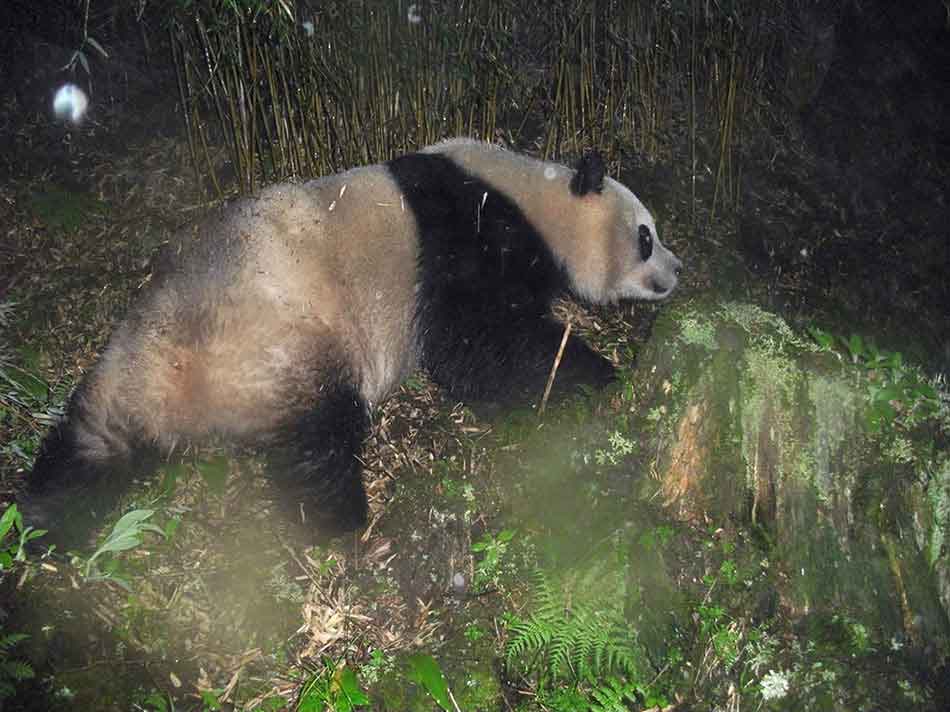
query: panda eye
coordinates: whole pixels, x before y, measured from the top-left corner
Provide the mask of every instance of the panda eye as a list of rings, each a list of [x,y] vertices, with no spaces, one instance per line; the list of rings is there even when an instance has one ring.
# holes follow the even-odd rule
[[[650,229],[645,225],[641,224],[638,229],[639,248],[641,259],[644,262],[648,261],[652,254],[653,248],[653,238]]]

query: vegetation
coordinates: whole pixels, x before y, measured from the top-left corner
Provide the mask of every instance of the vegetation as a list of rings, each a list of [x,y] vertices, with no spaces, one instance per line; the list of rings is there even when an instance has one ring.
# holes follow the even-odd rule
[[[567,698],[574,699],[574,705],[587,698],[591,709],[615,709],[625,697],[632,701],[647,697],[655,704],[659,702],[647,690],[649,683],[644,655],[623,616],[622,601],[565,602],[561,587],[552,583],[542,570],[535,573],[535,583],[531,613],[527,618],[511,617],[508,623],[508,638],[505,654],[506,667],[509,671],[533,678],[537,686],[539,697],[549,701],[560,700],[558,708],[562,708]],[[585,705],[572,709],[587,709]]]
[[[80,571],[46,558],[41,582],[63,596],[39,616],[28,640],[40,650],[116,638],[70,666],[87,672],[76,684],[59,675],[48,682],[63,700],[84,684],[96,701],[103,660],[119,670],[152,665],[134,705],[151,710],[228,708],[322,710],[500,709],[625,711],[695,703],[735,710],[856,709],[886,700],[890,708],[935,706],[937,683],[916,670],[911,640],[890,637],[843,612],[790,618],[778,605],[789,587],[768,528],[736,518],[674,524],[656,499],[649,439],[676,438],[660,405],[646,422],[635,421],[646,384],[634,381],[635,321],[650,324],[649,307],[637,308],[638,321],[607,309],[575,322],[621,365],[623,384],[603,397],[577,399],[540,419],[531,411],[491,423],[440,399],[419,375],[381,413],[367,453],[367,485],[383,511],[352,551],[336,542],[324,551],[301,547],[266,506],[254,460],[237,468],[231,458],[197,456],[196,466],[169,466],[159,490],[173,516],[163,528],[133,503]],[[746,152],[755,130],[784,112],[794,25],[820,3],[799,1],[751,3],[621,0],[456,2],[251,0],[169,1],[148,4],[166,13],[188,140],[136,148],[125,166],[70,153],[95,192],[47,185],[48,176],[18,185],[0,205],[16,205],[15,247],[0,249],[0,259],[20,270],[0,308],[0,453],[9,488],[33,459],[41,434],[60,411],[74,376],[86,366],[131,294],[149,279],[144,259],[174,225],[193,221],[196,190],[176,169],[174,156],[188,154],[198,184],[218,197],[282,178],[318,175],[390,157],[451,135],[469,135],[559,157],[597,146],[615,171],[653,160],[679,173],[682,213],[668,216],[680,231],[738,206]],[[945,571],[949,472],[937,457],[950,417],[946,391],[897,352],[815,332],[816,343],[854,364],[869,406],[867,424],[909,476],[897,484],[945,478],[928,492],[932,525],[923,545],[928,571]],[[128,9],[96,12],[107,4],[83,0],[69,70],[97,79],[97,66],[115,56],[106,27]],[[34,595],[36,567],[24,569],[25,543],[39,536],[13,506],[0,519],[0,579],[19,599]],[[0,698],[33,674],[22,634],[0,636]],[[683,323],[682,343],[713,350],[722,346],[710,322]],[[698,247],[712,260],[733,250],[722,230]],[[869,495],[868,511],[885,518],[893,509]],[[676,373],[655,386],[679,394],[682,378]],[[914,521],[901,536],[918,539],[930,521]],[[744,471],[719,462],[724,479],[742,481]],[[485,677],[494,682],[479,704],[471,693]],[[605,571],[624,580],[611,591],[602,590]],[[45,342],[44,333],[67,334],[75,343]],[[407,696],[386,704],[386,684]],[[877,679],[898,682],[878,699]],[[186,677],[170,660],[194,664]],[[291,610],[289,625],[273,612]],[[696,195],[705,175],[709,193]]]
[[[87,579],[94,581],[99,580],[111,580],[131,591],[130,585],[123,579],[116,575],[113,570],[105,571],[100,571],[96,563],[97,559],[104,555],[112,555],[132,549],[141,545],[146,532],[151,532],[165,537],[167,531],[147,521],[154,514],[154,510],[137,509],[127,513],[120,518],[104,541],[87,560],[84,573]]]
[[[10,437],[0,444],[0,452],[7,459],[26,465],[32,462],[45,428],[60,414],[68,386],[63,382],[52,387],[40,374],[40,355],[34,347],[25,344],[14,350],[6,335],[13,327],[16,316],[16,304],[11,301],[0,302],[0,421],[9,421]]]
[[[878,434],[884,429],[911,430],[941,413],[941,403],[938,391],[917,366],[905,362],[901,353],[882,350],[864,340],[859,334],[852,334],[849,338],[837,337],[818,328],[812,328],[811,333],[817,344],[824,349],[842,356],[846,355],[851,362],[863,371],[867,380],[868,426]]]
[[[369,703],[369,699],[360,686],[355,673],[352,668],[342,663],[338,664],[328,659],[324,659],[322,669],[313,674],[307,682],[303,685],[296,708],[297,712],[322,712],[327,709],[337,712],[349,712]]]
[[[180,2],[173,17],[173,48],[194,163],[220,194],[223,186],[213,147],[224,141],[241,190],[250,191],[259,183],[294,175],[313,176],[388,158],[455,134],[522,145],[537,143],[545,157],[596,146],[617,165],[633,151],[651,159],[668,159],[687,135],[693,172],[707,162],[715,167],[716,187],[713,204],[733,205],[738,197],[740,139],[750,122],[761,120],[773,57],[782,52],[786,27],[798,9],[794,3],[662,3],[621,0],[533,2],[416,3],[373,0],[322,3],[216,0],[204,3]],[[699,138],[709,132],[717,138],[712,146]]]
[[[35,672],[32,666],[24,660],[13,658],[11,653],[17,644],[25,640],[28,636],[21,634],[7,634],[0,631],[0,701],[11,696],[14,692],[17,684],[35,678]]]

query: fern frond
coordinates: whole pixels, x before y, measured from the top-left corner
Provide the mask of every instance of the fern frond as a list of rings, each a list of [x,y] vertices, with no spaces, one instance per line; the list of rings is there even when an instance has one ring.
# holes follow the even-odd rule
[[[20,681],[35,678],[35,673],[31,665],[25,662],[18,660],[11,660],[0,663],[0,678],[7,679],[11,679],[15,681]]]
[[[557,631],[549,644],[547,649],[548,667],[548,672],[551,679],[556,681],[562,679],[561,671],[570,671],[570,653],[574,642],[573,637],[573,631],[566,627]]]
[[[7,651],[18,643],[28,638],[28,634],[16,633],[0,636],[0,651]]]
[[[550,641],[553,634],[553,628],[541,620],[532,617],[526,620],[518,621],[510,627],[510,635],[506,655],[506,666],[511,669],[515,661],[532,654],[536,654],[546,648]]]
[[[595,687],[591,690],[590,695],[594,700],[590,705],[591,712],[629,712],[625,700],[634,703],[638,702],[636,693],[637,689],[635,684],[623,681],[617,678],[611,677],[602,684]]]
[[[505,656],[506,667],[511,671],[519,661],[525,674],[533,672],[543,681],[556,682],[562,681],[589,682],[613,674],[630,675],[637,670],[638,650],[616,601],[599,602],[594,604],[578,601],[567,607],[559,591],[540,570],[534,577],[534,611],[528,619],[515,621],[509,628],[510,633]]]
[[[560,590],[556,590],[543,571],[539,570],[535,573],[533,597],[534,610],[534,618],[545,621],[553,621],[564,617],[564,606]]]
[[[573,654],[574,668],[578,679],[583,680],[587,679],[592,671],[590,662],[592,658],[592,653],[596,656],[596,635],[591,627],[582,627],[578,632],[576,643],[573,650]],[[596,665],[592,666],[596,669]]]

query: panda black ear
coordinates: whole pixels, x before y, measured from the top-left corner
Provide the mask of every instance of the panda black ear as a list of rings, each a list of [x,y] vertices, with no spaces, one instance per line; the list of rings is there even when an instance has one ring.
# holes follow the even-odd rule
[[[583,196],[591,192],[599,193],[603,190],[606,168],[602,157],[597,151],[585,153],[575,166],[575,173],[570,183],[570,191],[577,196]]]

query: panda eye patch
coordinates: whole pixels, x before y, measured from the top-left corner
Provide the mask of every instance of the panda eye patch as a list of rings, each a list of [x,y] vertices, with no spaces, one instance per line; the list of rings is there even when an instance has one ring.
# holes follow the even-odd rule
[[[645,225],[641,224],[638,229],[639,248],[640,252],[641,260],[645,262],[649,259],[652,254],[653,248],[653,238],[650,229]]]

